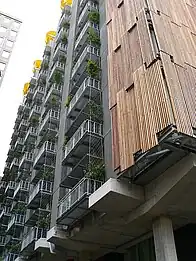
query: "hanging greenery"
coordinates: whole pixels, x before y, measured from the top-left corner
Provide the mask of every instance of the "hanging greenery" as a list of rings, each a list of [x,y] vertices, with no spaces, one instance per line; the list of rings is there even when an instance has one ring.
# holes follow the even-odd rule
[[[39,124],[39,117],[38,116],[34,116],[31,118],[30,125],[32,127],[37,127]]]
[[[59,61],[62,63],[66,63],[66,56],[60,56]]]
[[[68,95],[66,100],[65,103],[65,107],[69,107],[70,103],[72,99],[72,95]]]
[[[95,11],[91,11],[90,13],[89,11],[88,17],[89,21],[90,21],[96,24],[99,24],[99,12]]]
[[[64,150],[66,145],[67,145],[69,138],[70,137],[66,136],[64,138],[63,148]]]
[[[87,68],[87,72],[90,77],[95,78],[98,76],[100,70],[99,66],[96,62],[92,60],[88,60],[87,66],[86,70]]]
[[[103,162],[90,162],[88,165],[86,170],[85,171],[85,177],[96,180],[103,181],[104,181],[105,175],[105,167]]]
[[[49,68],[49,64],[46,62],[42,64],[43,70],[47,70]]]
[[[89,28],[88,35],[88,39],[89,43],[91,43],[99,47],[101,43],[100,44],[100,39],[99,35],[93,28]]]
[[[38,228],[47,229],[49,228],[50,222],[49,216],[46,217],[42,216],[41,216],[37,222],[36,224]]]
[[[97,119],[99,120],[103,118],[103,109],[101,105],[97,104],[93,101],[91,101],[93,100],[89,101],[88,106],[89,113],[92,118]]]
[[[68,43],[68,39],[66,33],[63,33],[61,38],[61,42],[66,45]]]
[[[42,175],[42,179],[46,181],[52,181],[52,180],[54,176],[53,170],[45,170]]]
[[[59,72],[55,72],[53,78],[53,82],[57,84],[61,84],[63,79],[62,75],[63,74]]]
[[[70,23],[68,21],[64,21],[62,27],[68,30],[70,27]]]

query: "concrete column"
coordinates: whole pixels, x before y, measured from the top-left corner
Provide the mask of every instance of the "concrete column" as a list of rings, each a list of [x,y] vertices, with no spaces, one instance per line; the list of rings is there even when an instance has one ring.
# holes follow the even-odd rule
[[[174,238],[173,231],[172,223],[171,219],[167,218],[168,217],[160,216],[153,224],[153,232],[155,247],[156,260],[159,261],[177,261],[177,256]]]

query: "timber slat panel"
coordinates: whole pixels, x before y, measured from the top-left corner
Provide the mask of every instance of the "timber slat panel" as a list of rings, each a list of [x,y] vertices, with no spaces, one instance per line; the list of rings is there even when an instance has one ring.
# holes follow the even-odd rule
[[[119,145],[119,134],[118,127],[117,110],[117,106],[116,106],[111,109],[111,112],[112,126],[112,146],[113,162],[113,167],[115,170],[119,168],[120,166],[120,162]]]
[[[124,0],[124,6],[126,14],[126,16],[124,22],[125,24],[126,22],[126,27],[127,31],[131,28],[132,28],[135,23],[136,25],[136,13],[134,0]]]
[[[147,66],[151,63],[156,59],[156,56],[152,41],[148,24],[144,8],[140,13],[138,17],[137,27],[138,29],[139,39],[142,53],[143,63],[146,63]]]

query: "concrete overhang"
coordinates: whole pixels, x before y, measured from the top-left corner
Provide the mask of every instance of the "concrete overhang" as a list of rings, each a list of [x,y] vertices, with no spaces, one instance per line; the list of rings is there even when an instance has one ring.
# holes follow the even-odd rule
[[[50,244],[47,240],[46,238],[42,238],[38,239],[35,243],[35,249],[33,250],[43,253],[50,253]]]
[[[89,208],[96,211],[101,212],[107,213],[110,212],[121,212],[121,213],[130,211],[138,206],[143,202],[144,202],[144,191],[142,187],[140,186],[123,181],[118,180],[113,178],[111,178],[106,182],[97,190],[89,197]]]

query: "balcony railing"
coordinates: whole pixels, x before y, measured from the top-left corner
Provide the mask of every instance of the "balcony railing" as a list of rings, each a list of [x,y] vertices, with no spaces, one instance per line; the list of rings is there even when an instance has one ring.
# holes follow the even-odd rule
[[[14,192],[14,198],[16,196],[19,191],[28,192],[30,187],[30,183],[27,181],[25,181],[21,180],[17,186],[15,191]]]
[[[59,43],[56,47],[54,52],[53,59],[57,59],[59,51],[60,52],[66,53],[67,51],[67,45],[63,44],[64,43]]]
[[[87,133],[96,135],[101,136],[103,135],[102,124],[95,122],[94,122],[90,120],[86,120],[79,128],[72,137],[67,144],[65,148],[65,152],[64,157],[65,159],[72,150],[73,150],[76,145],[85,134]]]
[[[18,184],[14,181],[9,181],[7,186],[5,190],[5,194],[9,192],[10,191],[14,191],[17,185]]]
[[[48,141],[44,142],[44,143],[38,152],[35,158],[34,165],[35,167],[35,165],[39,160],[42,155],[46,152],[46,153],[50,153],[55,154],[56,152],[56,147],[54,143]]]
[[[50,75],[49,80],[51,80],[53,76],[55,71],[57,70],[63,72],[65,69],[65,64],[59,61],[56,61],[53,66],[52,66]]]
[[[14,168],[12,167],[14,166],[18,167],[20,162],[18,158],[14,158],[10,166],[10,169]]]
[[[6,237],[4,236],[0,236],[0,247],[6,246],[5,245],[6,241]]]
[[[34,105],[29,115],[29,120],[35,113],[35,115],[39,114],[37,115],[41,114],[41,106]]]
[[[7,253],[4,259],[2,260],[5,261],[15,261],[16,259],[17,257],[18,259],[18,254],[12,253]]]
[[[88,199],[88,197],[98,189],[103,183],[103,182],[86,178],[83,178],[61,201],[58,207],[58,218],[60,218],[63,216],[67,217],[66,216],[66,213],[71,212],[74,208],[75,207],[76,209],[79,203],[86,198]],[[76,211],[76,215],[75,217],[72,212],[72,215],[73,219],[76,219],[80,216],[76,216],[78,215],[80,211]],[[87,203],[86,208],[88,208],[88,204]]]
[[[7,230],[8,232],[13,225],[19,226],[23,226],[24,225],[25,217],[24,215],[19,214],[16,214],[12,215],[12,216],[9,223],[8,224]]]
[[[31,163],[33,160],[33,153],[27,152],[25,152],[20,162],[19,167],[20,169],[26,161],[26,163]]]
[[[59,121],[60,117],[60,112],[52,109],[50,110],[49,110],[45,118],[41,124],[39,130],[40,133],[42,133],[42,131],[44,128],[46,124],[49,120],[51,121],[55,120],[53,121]]]
[[[53,183],[49,181],[42,180],[41,179],[29,194],[29,199],[28,203],[29,205],[34,198],[35,198],[38,193],[43,193],[51,195],[53,187]]]
[[[24,144],[24,138],[21,138],[19,137],[16,142],[15,147],[16,149],[17,145],[19,145],[23,146]]]
[[[44,95],[44,90],[45,90],[43,86],[38,86],[34,94],[33,99],[33,100],[37,98],[37,97],[40,98]]]
[[[3,190],[7,187],[7,182],[5,181],[1,181],[0,184],[0,190],[4,189]]]
[[[50,88],[46,97],[45,102],[46,103],[49,101],[50,97],[50,96],[54,94],[55,95],[59,95],[59,97],[62,91],[62,85],[60,84],[52,84],[51,88]]]
[[[82,11],[78,19],[78,27],[85,18],[86,17],[88,17],[88,11],[93,11],[98,10],[98,5],[95,3],[91,1],[88,1]]]
[[[27,120],[22,119],[22,120],[19,126],[19,130],[21,127],[27,127],[28,123]]]
[[[30,127],[28,130],[24,139],[24,144],[26,142],[29,136],[36,136],[37,134],[37,129],[33,127]]]
[[[97,80],[89,77],[85,78],[85,79],[80,87],[72,99],[69,105],[68,111],[68,115],[69,114],[80,99],[82,97],[86,90],[91,88],[95,89],[99,91],[101,88],[100,81]],[[89,95],[90,97],[90,94]]]
[[[10,211],[11,213],[11,207],[7,206],[4,206],[0,214],[0,218],[2,218],[2,216],[7,215],[5,216],[10,216],[11,215]]]
[[[79,58],[74,67],[73,66],[72,74],[72,78],[73,78],[81,64],[85,59],[85,62],[88,58],[87,56],[89,55],[89,57],[92,55],[96,55],[94,56],[99,57],[100,53],[99,49],[94,47],[90,45],[89,45],[87,46],[86,46]]]
[[[26,235],[26,237],[25,235],[22,242],[21,251],[22,251],[26,248],[32,243],[33,243],[39,239],[42,238],[46,238],[47,234],[47,230],[46,229],[42,229],[37,227],[33,227]]]

